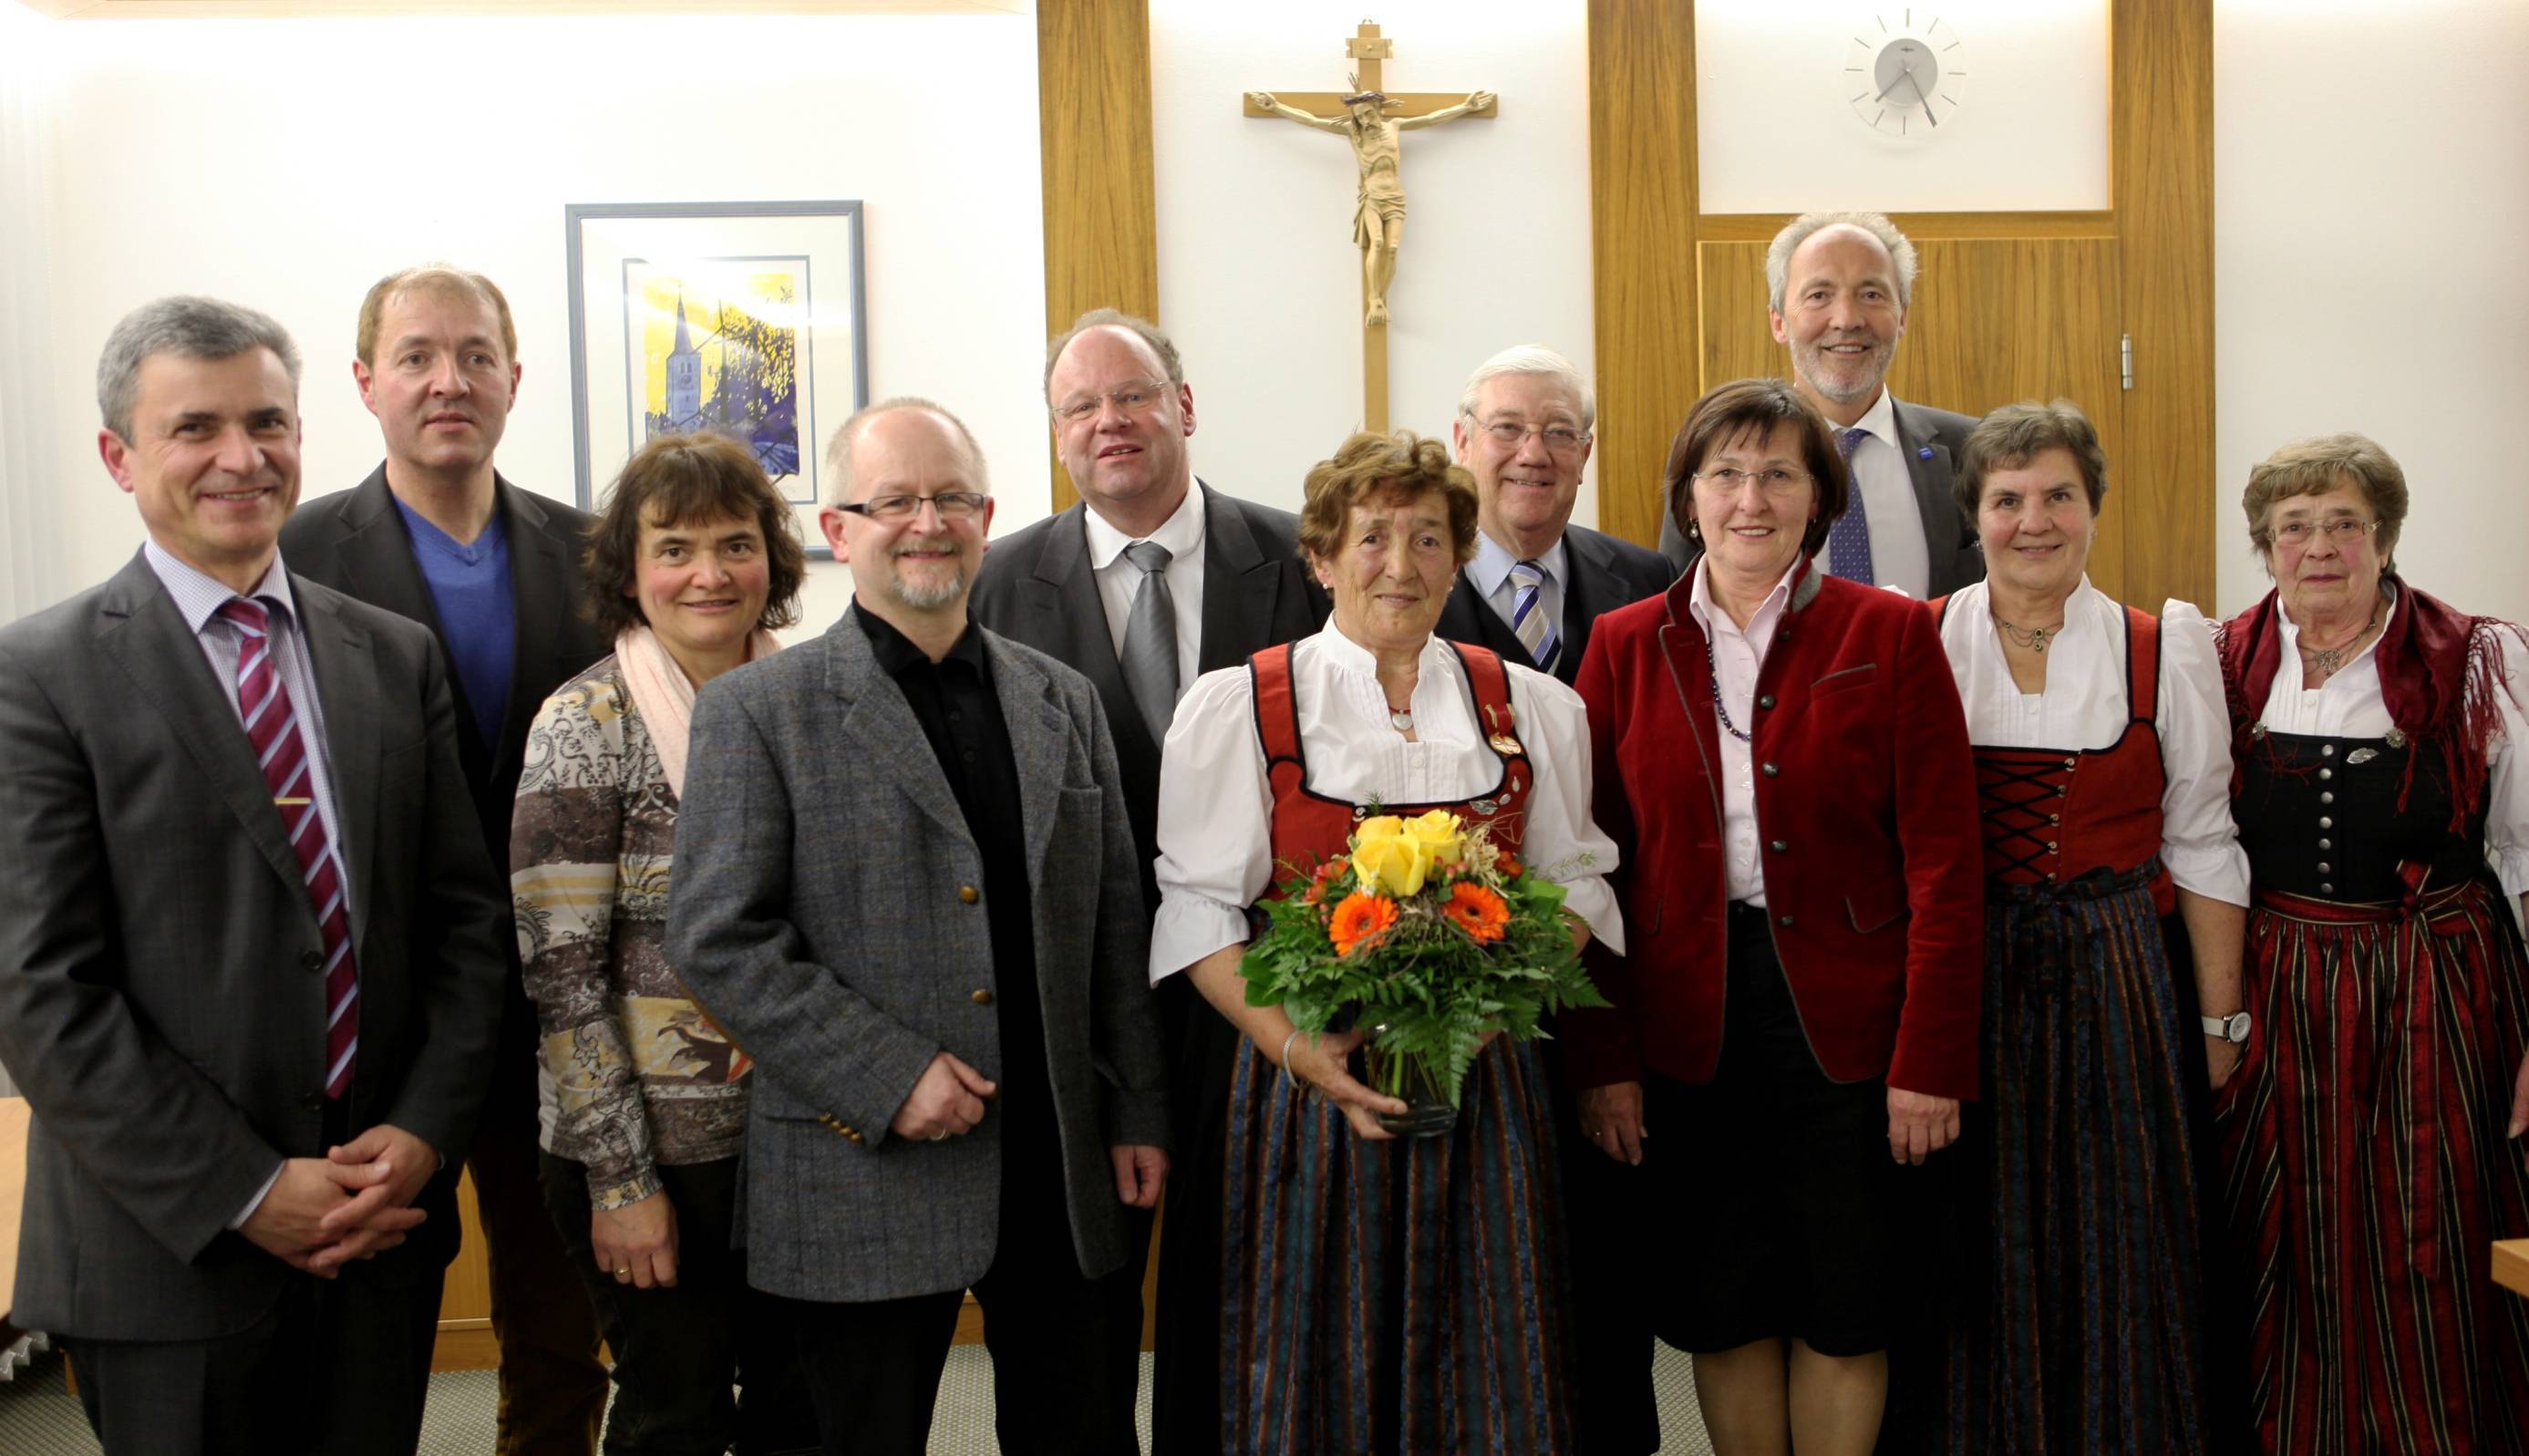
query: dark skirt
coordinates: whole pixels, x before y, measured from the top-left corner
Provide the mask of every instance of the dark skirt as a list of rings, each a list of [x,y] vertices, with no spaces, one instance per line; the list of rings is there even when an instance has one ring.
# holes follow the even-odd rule
[[[1989,886],[1984,1016],[1985,1089],[1961,1151],[1962,1227],[1983,1233],[1967,1242],[1967,1297],[1952,1332],[1947,1449],[1955,1453],[2183,1453],[2204,1451],[2198,1187],[2192,1156],[2185,1057],[2200,1057],[2200,1038],[2175,982],[2146,868],[2116,878],[2103,873],[2066,887]]]
[[[2255,1027],[2244,1065],[2216,1101],[2228,1170],[2227,1201],[2235,1258],[2245,1264],[2252,1293],[2248,1386],[2259,1442],[2270,1453],[2529,1453],[2529,1301],[2493,1285],[2488,1271],[2493,1241],[2529,1236],[2529,1150],[2505,1137],[2529,1009],[2529,969],[2505,908],[2487,885],[2471,882],[2425,897],[2418,906],[2342,904],[2261,891],[2248,923],[2245,982]]]
[[[1232,1093],[1224,1201],[1221,1449],[1237,1453],[1323,1453],[1327,1456],[1422,1456],[1426,1452],[1548,1453],[1572,1450],[1570,1338],[1551,1107],[1534,1047],[1496,1040],[1479,1056],[1465,1083],[1456,1127],[1448,1135],[1374,1143],[1358,1138],[1331,1102],[1301,1093],[1250,1044],[1242,1043]]]

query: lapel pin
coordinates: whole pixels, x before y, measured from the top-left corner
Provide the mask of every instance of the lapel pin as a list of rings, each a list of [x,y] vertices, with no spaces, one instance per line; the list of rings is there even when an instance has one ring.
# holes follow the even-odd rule
[[[1918,447],[1918,458],[1928,461],[1934,458],[1934,451],[1929,445]]]

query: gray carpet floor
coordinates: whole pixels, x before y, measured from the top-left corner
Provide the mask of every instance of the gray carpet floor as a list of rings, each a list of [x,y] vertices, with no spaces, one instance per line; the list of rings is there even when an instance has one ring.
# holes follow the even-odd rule
[[[99,1450],[75,1398],[66,1391],[62,1359],[54,1352],[0,1385],[0,1456],[98,1456]],[[942,1380],[929,1450],[932,1456],[976,1456],[995,1452],[990,1356],[979,1346],[952,1349]],[[434,1375],[419,1456],[485,1456],[493,1447],[495,1385],[490,1372],[458,1372]],[[1663,1456],[1711,1456],[1695,1405],[1689,1358],[1662,1347],[1653,1369],[1664,1431]],[[1141,1419],[1145,1445],[1149,1419],[1149,1359],[1146,1355]]]

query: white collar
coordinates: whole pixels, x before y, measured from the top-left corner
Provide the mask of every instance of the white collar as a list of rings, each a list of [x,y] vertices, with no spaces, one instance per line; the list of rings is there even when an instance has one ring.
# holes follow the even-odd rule
[[[1709,558],[1707,553],[1691,571],[1690,606],[1708,635],[1716,620],[1729,622],[1732,632],[1741,630],[1727,612],[1717,607],[1708,587]],[[1803,564],[1797,557],[1749,620],[1751,623],[1787,603],[1793,579]]]
[[[1477,556],[1467,566],[1470,578],[1483,596],[1489,597],[1498,590],[1510,571],[1522,559],[1512,555],[1509,549],[1479,529]],[[1559,535],[1551,547],[1534,561],[1559,587],[1568,585],[1570,579],[1564,538]]]
[[[1894,418],[1892,395],[1883,384],[1874,403],[1851,427],[1829,425],[1833,432],[1841,436],[1849,428],[1858,428],[1895,449],[1900,447]]]
[[[1112,564],[1127,546],[1139,540],[1150,540],[1169,550],[1172,559],[1183,559],[1202,548],[1206,526],[1205,489],[1199,481],[1191,481],[1179,506],[1157,529],[1146,537],[1128,537],[1092,508],[1084,511],[1089,557],[1093,570],[1102,570]]]

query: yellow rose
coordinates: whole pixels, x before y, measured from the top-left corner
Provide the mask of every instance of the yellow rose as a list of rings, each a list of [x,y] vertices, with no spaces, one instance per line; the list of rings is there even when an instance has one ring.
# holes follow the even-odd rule
[[[1426,882],[1431,862],[1430,847],[1401,835],[1358,839],[1351,859],[1356,875],[1366,884],[1376,886],[1395,897],[1409,896],[1419,891]]]
[[[1397,816],[1383,815],[1363,820],[1357,827],[1354,834],[1355,842],[1366,843],[1373,840],[1397,838],[1405,833],[1404,821]]]
[[[1405,824],[1405,834],[1408,838],[1427,849],[1432,861],[1450,861],[1460,859],[1463,846],[1462,822],[1458,817],[1443,810],[1432,810]]]

